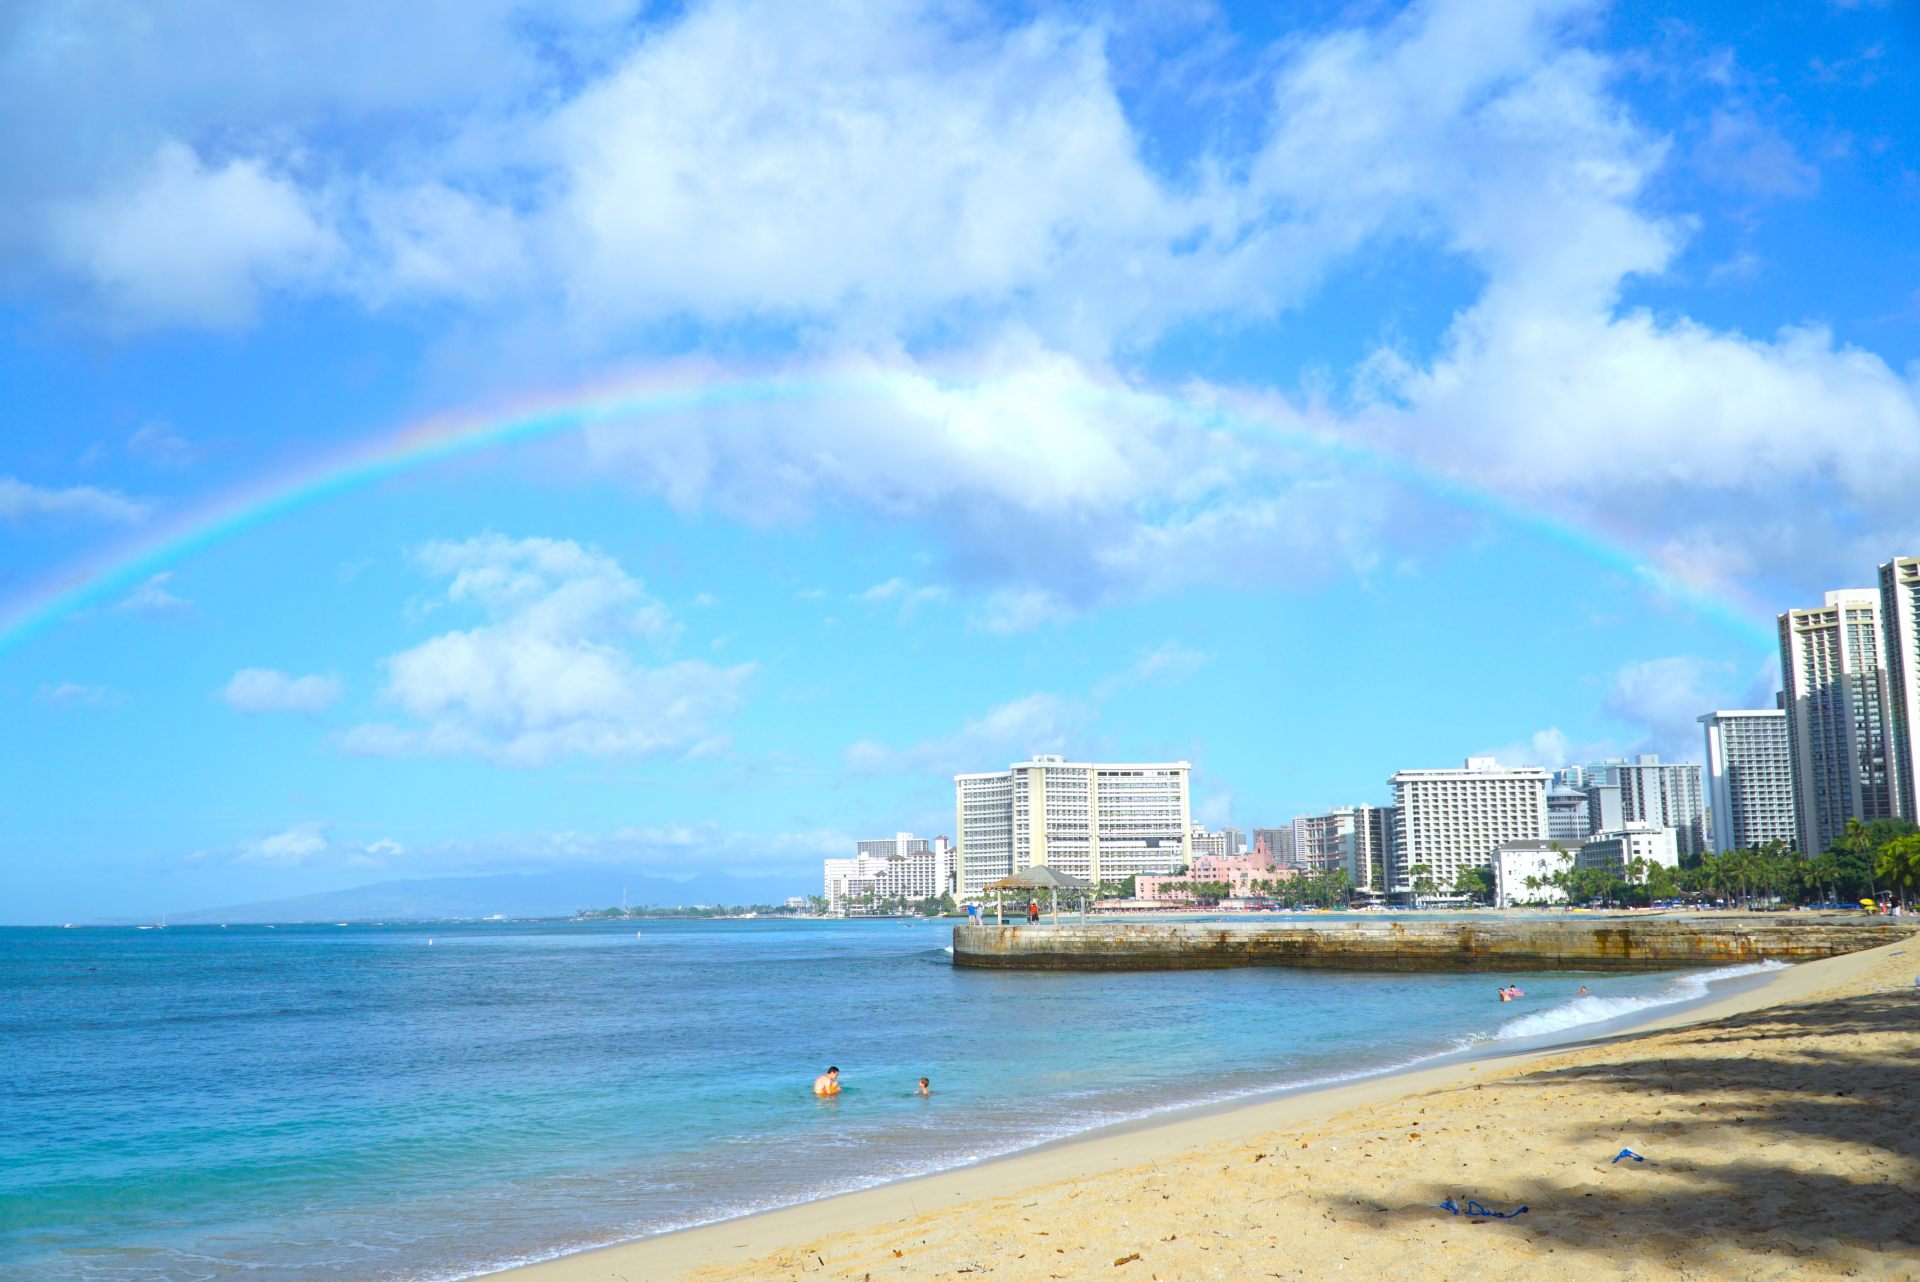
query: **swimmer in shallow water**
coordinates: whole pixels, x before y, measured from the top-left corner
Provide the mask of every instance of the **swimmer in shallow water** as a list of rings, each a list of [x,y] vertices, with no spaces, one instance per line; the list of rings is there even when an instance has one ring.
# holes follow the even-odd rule
[[[815,1079],[813,1086],[813,1093],[817,1096],[827,1097],[837,1095],[842,1090],[839,1081],[840,1069],[831,1065],[825,1072]]]
[[[920,1077],[914,1095],[922,1097],[927,1097],[931,1095],[929,1078],[925,1077]]]

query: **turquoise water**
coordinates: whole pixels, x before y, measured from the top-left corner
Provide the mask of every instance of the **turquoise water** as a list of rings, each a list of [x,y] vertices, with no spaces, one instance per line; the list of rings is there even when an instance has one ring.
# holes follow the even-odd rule
[[[1501,1037],[1555,1033],[1701,992],[1698,978],[1366,975],[1264,970],[1102,975],[992,973],[952,969],[945,926],[876,922],[736,921],[621,924],[485,923],[457,926],[0,930],[0,1277],[185,1282],[200,1278],[436,1280],[962,1164],[1131,1117],[1390,1067]],[[807,1088],[828,1062],[844,1070],[845,1095],[821,1102]],[[1493,1000],[1501,978],[1520,979],[1530,995],[1518,1008]],[[933,1078],[931,1100],[910,1094],[918,1075]]]

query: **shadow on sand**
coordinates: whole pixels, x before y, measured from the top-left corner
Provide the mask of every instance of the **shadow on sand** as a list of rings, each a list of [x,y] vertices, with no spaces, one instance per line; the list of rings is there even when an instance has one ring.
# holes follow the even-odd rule
[[[1645,1040],[1613,1043],[1605,1060],[1522,1073],[1498,1082],[1503,1112],[1524,1121],[1550,1149],[1564,1145],[1571,1159],[1563,1179],[1492,1181],[1500,1206],[1529,1205],[1529,1215],[1491,1231],[1521,1232],[1542,1250],[1605,1253],[1607,1276],[1631,1275],[1635,1255],[1655,1252],[1684,1272],[1719,1278],[1736,1258],[1743,1278],[1844,1274],[1920,1279],[1920,987],[1769,1008]],[[1573,1085],[1619,1093],[1619,1137],[1648,1159],[1644,1164],[1610,1163],[1609,1137],[1555,1118],[1547,1091]],[[1439,1211],[1418,1206],[1378,1211],[1383,1229],[1431,1221]],[[1458,1188],[1434,1187],[1425,1201],[1437,1204]]]

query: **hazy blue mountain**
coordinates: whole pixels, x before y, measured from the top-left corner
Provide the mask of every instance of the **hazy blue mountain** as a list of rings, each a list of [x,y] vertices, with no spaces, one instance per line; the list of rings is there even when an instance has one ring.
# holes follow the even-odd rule
[[[169,923],[435,920],[452,917],[477,918],[500,914],[510,917],[570,915],[581,909],[619,905],[624,887],[630,905],[668,907],[708,904],[780,903],[786,896],[818,890],[797,878],[736,878],[722,873],[704,873],[683,881],[625,874],[616,869],[597,868],[536,873],[392,880],[355,888],[259,902],[167,914]]]

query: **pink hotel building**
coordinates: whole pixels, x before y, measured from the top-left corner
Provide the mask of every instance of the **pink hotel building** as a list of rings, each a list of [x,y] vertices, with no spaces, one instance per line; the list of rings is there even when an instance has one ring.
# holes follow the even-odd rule
[[[1201,882],[1219,882],[1227,884],[1231,896],[1237,897],[1257,893],[1252,888],[1253,882],[1283,880],[1297,875],[1296,870],[1274,867],[1266,856],[1256,853],[1232,856],[1199,855],[1193,858],[1186,873],[1179,875],[1139,875],[1135,883],[1135,899],[1176,900],[1186,898],[1186,893],[1171,889],[1174,885]]]

